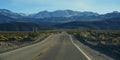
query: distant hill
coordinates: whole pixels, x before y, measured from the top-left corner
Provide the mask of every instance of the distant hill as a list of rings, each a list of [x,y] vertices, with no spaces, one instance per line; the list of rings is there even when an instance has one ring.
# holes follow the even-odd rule
[[[120,18],[111,18],[113,19],[109,19],[97,21],[75,21],[63,23],[55,23],[57,24],[53,23],[40,23],[42,24],[38,23],[24,22],[14,22],[4,23],[0,23],[0,31],[32,31],[33,29],[42,30],[46,30],[50,29],[48,30],[53,29],[78,29],[82,30],[86,29],[99,30],[120,30]]]
[[[13,22],[9,23],[1,23],[0,26],[0,31],[33,31],[33,29],[37,30],[35,29],[39,30],[42,30],[51,29],[50,26],[43,25],[34,23],[22,22]]]
[[[0,23],[4,23],[14,21],[16,20],[12,18],[11,17],[5,16],[1,14],[0,15]]]
[[[76,21],[65,23],[55,25],[55,27],[57,27],[59,29],[63,28],[64,29],[78,29],[82,30],[86,29],[99,30],[120,30],[120,19],[118,20],[110,20],[96,21]],[[113,19],[115,19],[114,17]]]

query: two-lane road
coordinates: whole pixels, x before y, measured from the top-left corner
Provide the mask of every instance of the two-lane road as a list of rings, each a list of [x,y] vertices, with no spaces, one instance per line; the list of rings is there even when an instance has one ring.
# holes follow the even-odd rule
[[[88,60],[88,59],[84,54],[80,52],[80,50],[76,48],[74,44],[73,44],[69,35],[70,34],[68,34],[64,32],[63,33],[55,35],[52,35],[47,38],[41,42],[39,43],[28,46],[15,50],[11,51],[6,53],[0,54],[0,60],[34,60],[35,58],[36,56],[37,58],[37,60]],[[39,55],[40,54],[42,55]]]
[[[39,57],[39,60],[89,60],[75,47],[71,40],[69,35],[67,33],[63,32],[59,37],[59,41],[57,45],[56,43],[56,46],[55,46],[48,52],[44,55]]]

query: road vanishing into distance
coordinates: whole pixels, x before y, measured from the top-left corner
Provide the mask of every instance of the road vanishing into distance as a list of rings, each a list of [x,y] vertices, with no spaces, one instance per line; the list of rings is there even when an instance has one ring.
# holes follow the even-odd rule
[[[34,44],[24,47],[8,52],[0,54],[0,60],[91,60],[81,49],[77,47],[77,46],[72,40],[72,39],[71,35],[68,34],[64,32],[62,32],[62,33],[54,35],[49,36],[49,37],[42,41],[38,43]]]

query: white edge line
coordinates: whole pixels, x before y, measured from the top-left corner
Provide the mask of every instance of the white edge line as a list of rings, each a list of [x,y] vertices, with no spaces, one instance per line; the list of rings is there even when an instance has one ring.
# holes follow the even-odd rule
[[[76,48],[89,60],[93,60],[80,48],[77,44],[74,43],[72,37],[69,35],[71,41]]]

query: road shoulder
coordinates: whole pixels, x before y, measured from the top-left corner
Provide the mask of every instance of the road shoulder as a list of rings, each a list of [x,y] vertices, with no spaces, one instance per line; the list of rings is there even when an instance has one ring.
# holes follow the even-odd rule
[[[85,45],[77,40],[72,36],[73,42],[80,48],[85,52],[85,54],[91,58],[91,60],[115,60],[113,59],[112,58],[105,55],[101,53],[100,52],[93,49]]]

